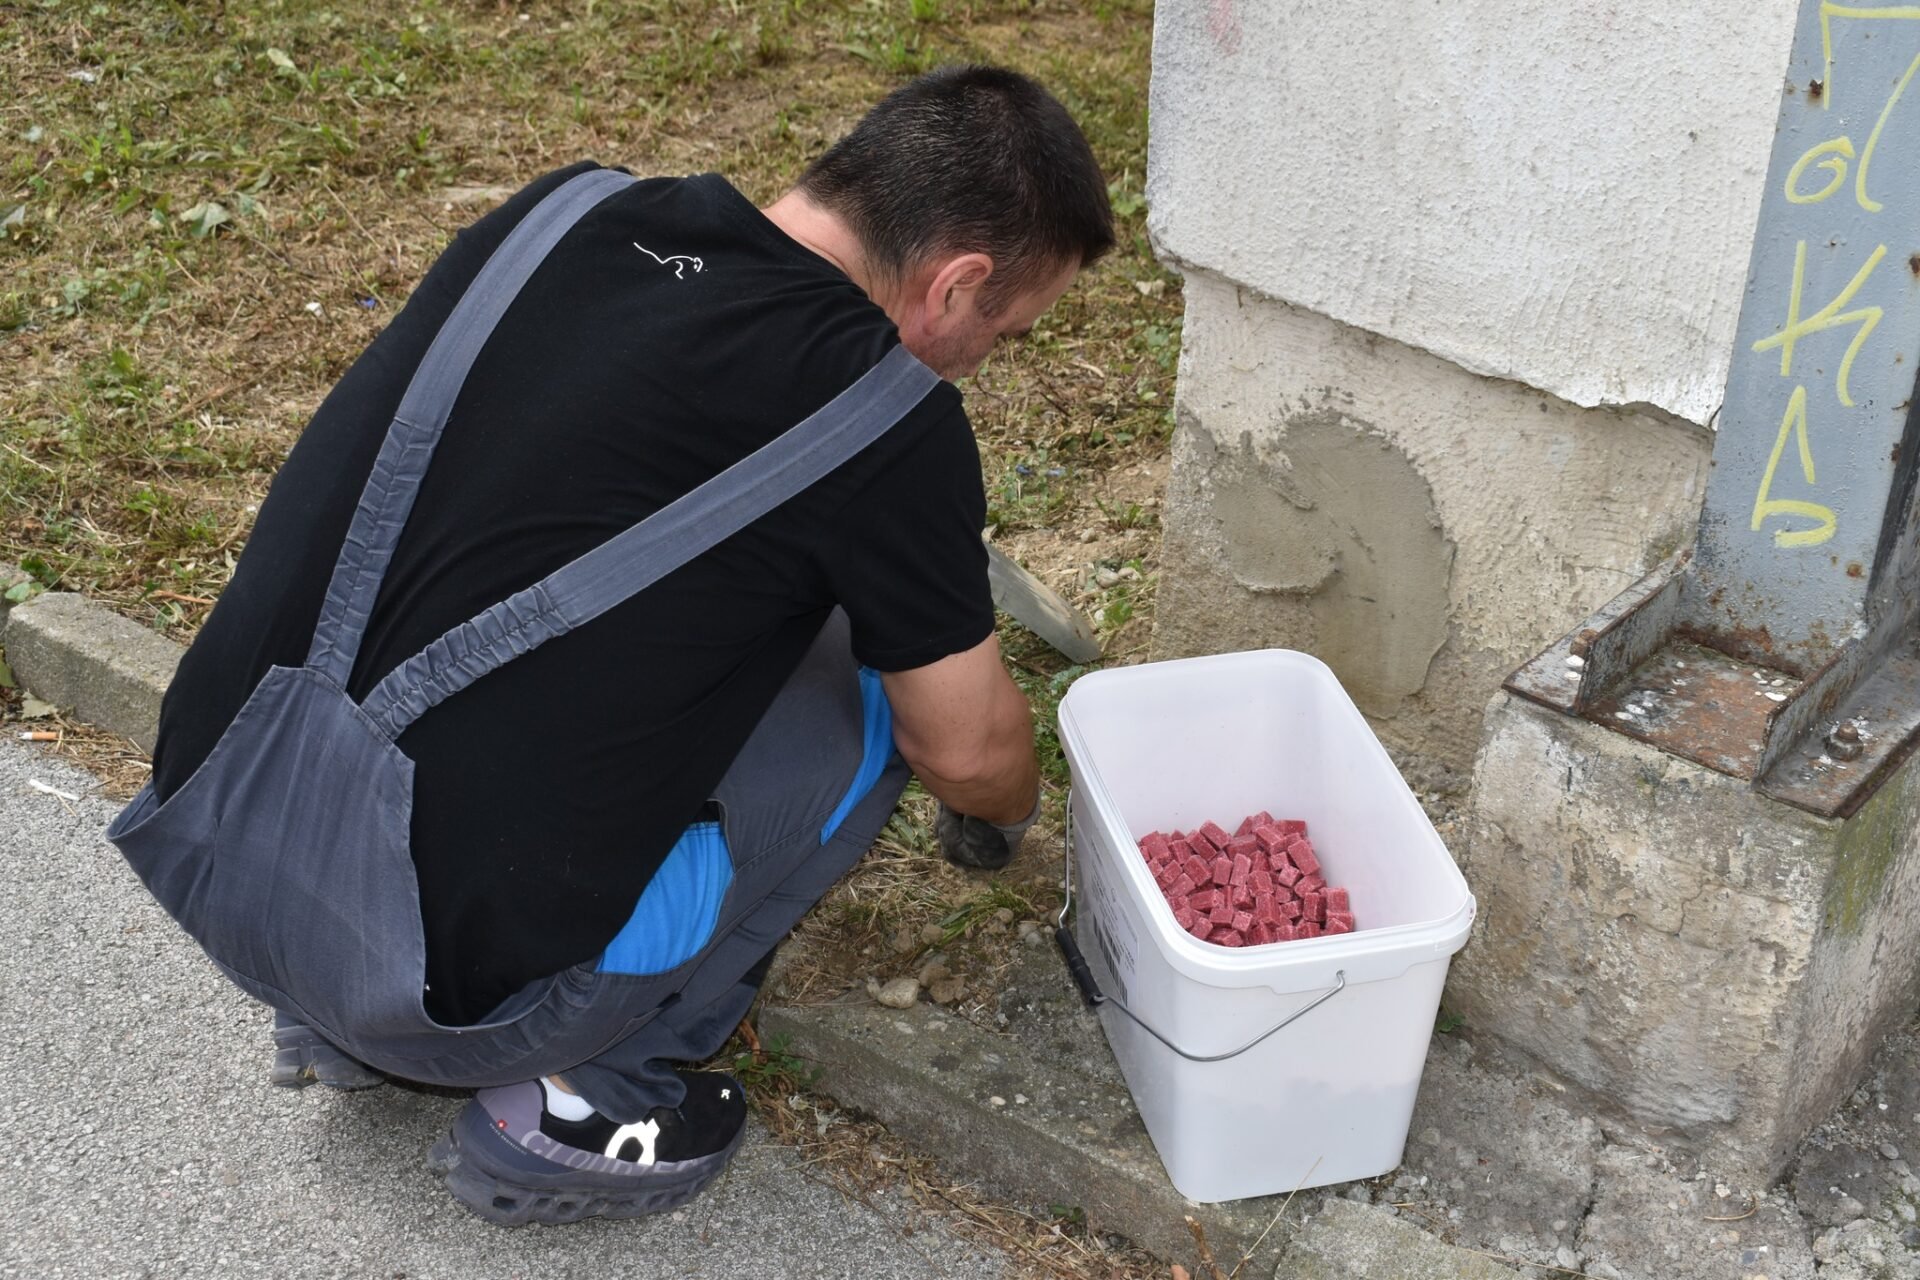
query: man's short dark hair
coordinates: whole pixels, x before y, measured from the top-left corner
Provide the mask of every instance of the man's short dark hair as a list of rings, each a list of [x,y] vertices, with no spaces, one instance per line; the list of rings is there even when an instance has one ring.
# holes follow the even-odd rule
[[[1115,239],[1105,183],[1085,137],[1065,108],[1034,80],[1005,68],[967,64],[926,73],[888,96],[804,172],[798,186],[809,198],[845,219],[862,244],[870,266],[897,280],[938,254],[982,252],[996,265],[981,300],[991,314],[1021,292],[1039,286],[1068,266],[1088,267],[1112,248]]]

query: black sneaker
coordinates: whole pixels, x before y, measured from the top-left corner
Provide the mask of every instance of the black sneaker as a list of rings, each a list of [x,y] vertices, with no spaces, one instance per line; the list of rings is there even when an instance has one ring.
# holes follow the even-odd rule
[[[681,1106],[656,1108],[641,1122],[623,1125],[596,1114],[578,1122],[561,1119],[546,1109],[544,1091],[538,1080],[478,1092],[430,1154],[429,1163],[444,1175],[451,1194],[474,1213],[497,1224],[564,1223],[595,1216],[637,1217],[669,1210],[693,1198],[725,1168],[743,1139],[747,1103],[740,1082],[723,1073],[676,1071],[688,1088]]]
[[[335,1046],[310,1027],[286,1014],[277,1012],[273,1034],[276,1053],[270,1079],[275,1086],[298,1089],[316,1082],[339,1090],[352,1091],[376,1087],[387,1083],[387,1077]]]

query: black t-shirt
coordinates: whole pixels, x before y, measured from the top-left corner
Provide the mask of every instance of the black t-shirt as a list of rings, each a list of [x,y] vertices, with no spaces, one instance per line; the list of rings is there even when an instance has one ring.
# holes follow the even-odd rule
[[[883,671],[910,670],[979,644],[994,624],[980,536],[986,509],[978,453],[956,389],[944,382],[886,436],[808,490],[602,617],[506,665],[425,714],[397,742],[416,766],[412,840],[427,940],[429,1011],[445,1022],[474,1022],[524,983],[595,957],[622,927],[646,885],[837,603],[849,612],[856,658]],[[720,176],[640,181],[586,215],[531,277],[480,353],[460,393],[381,589],[348,689],[355,699],[439,635],[617,534],[778,435],[850,385],[899,340],[885,314],[839,270],[784,235]],[[275,478],[233,579],[182,663],[165,701],[152,777],[163,800],[201,764],[270,665],[303,665],[338,550],[388,424],[420,356],[483,261],[530,207],[584,164],[541,179],[457,237],[404,308],[329,394]]]

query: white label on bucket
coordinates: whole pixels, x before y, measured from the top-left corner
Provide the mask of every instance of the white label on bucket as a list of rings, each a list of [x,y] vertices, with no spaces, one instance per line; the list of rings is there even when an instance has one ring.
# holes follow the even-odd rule
[[[1126,989],[1131,986],[1135,974],[1138,940],[1131,923],[1104,877],[1094,876],[1087,880],[1087,892],[1093,908],[1092,913],[1093,932],[1109,973],[1121,990],[1115,993],[1124,1003],[1127,998]]]

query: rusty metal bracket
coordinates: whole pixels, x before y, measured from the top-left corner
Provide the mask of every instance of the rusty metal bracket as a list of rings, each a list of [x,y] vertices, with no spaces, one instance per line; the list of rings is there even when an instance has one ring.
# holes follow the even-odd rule
[[[1687,561],[1683,555],[1637,583],[1514,672],[1504,686],[1517,695],[1754,785],[1762,794],[1820,816],[1845,817],[1857,810],[1920,744],[1920,646],[1910,636],[1904,650],[1877,656],[1864,644],[1852,644],[1808,678],[1727,652],[1709,635],[1687,625],[1677,600],[1685,587]]]
[[[1684,569],[1691,555],[1684,551],[1609,601],[1578,627],[1517,670],[1505,684],[1510,691],[1569,714],[1581,714],[1664,645],[1675,625]]]

